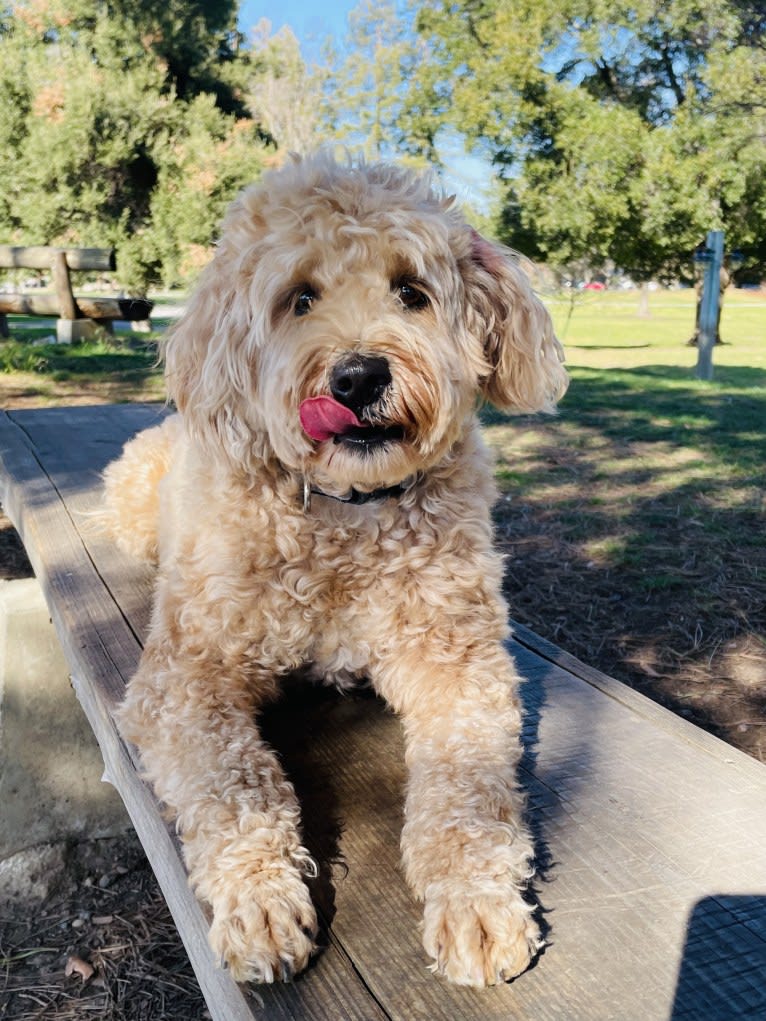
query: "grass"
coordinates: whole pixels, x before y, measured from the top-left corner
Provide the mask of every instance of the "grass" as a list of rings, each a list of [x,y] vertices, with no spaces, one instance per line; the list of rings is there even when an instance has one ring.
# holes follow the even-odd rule
[[[714,351],[715,377],[711,383],[695,379],[696,350],[686,346],[694,316],[692,292],[657,292],[650,298],[650,318],[640,318],[635,294],[594,294],[577,302],[568,324],[566,301],[550,301],[550,308],[565,343],[572,381],[557,418],[508,418],[490,410],[484,414],[487,438],[496,452],[502,497],[497,510],[498,534],[509,555],[507,591],[514,616],[588,662],[633,685],[762,759],[766,757],[766,559],[763,541],[766,505],[766,298],[757,292],[728,293],[720,329],[725,343]]]
[[[72,376],[83,375],[93,378],[105,378],[114,374],[133,374],[143,376],[155,370],[157,358],[156,348],[152,343],[136,348],[124,342],[89,342],[71,346],[55,343],[34,345],[28,342],[10,341],[0,346],[0,372],[33,372],[48,375],[55,380],[64,380]]]
[[[691,289],[653,292],[649,295],[648,316],[639,315],[639,299],[636,292],[578,292],[574,297],[574,311],[569,319],[571,296],[555,295],[546,300],[559,336],[565,344],[571,361],[582,367],[618,367],[626,369],[652,364],[692,369],[696,361],[696,349],[683,347],[693,332],[695,296]],[[714,358],[715,367],[741,367],[745,365],[766,370],[766,346],[764,342],[764,316],[766,312],[766,295],[762,292],[729,289],[725,295],[721,323],[721,335],[725,345],[716,347]],[[742,350],[747,352],[747,362],[742,361]],[[618,364],[613,358],[618,352],[620,356]]]
[[[161,330],[149,334],[130,331],[109,335],[105,331],[100,339],[72,345],[55,344],[55,325],[33,325],[36,320],[9,316],[10,340],[0,340],[0,404],[17,406],[39,404],[98,403],[105,401],[162,400],[164,396],[162,372],[157,363],[157,343]]]

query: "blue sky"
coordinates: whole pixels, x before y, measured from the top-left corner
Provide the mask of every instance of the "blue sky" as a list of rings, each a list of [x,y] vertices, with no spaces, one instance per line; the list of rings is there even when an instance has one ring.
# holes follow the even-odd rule
[[[240,27],[246,33],[263,18],[269,19],[275,32],[285,24],[290,25],[296,36],[304,46],[312,41],[330,34],[340,36],[344,35],[347,15],[356,5],[356,0],[342,0],[319,5],[315,0],[245,0],[240,7]]]
[[[304,57],[310,59],[319,55],[322,40],[330,34],[341,39],[345,33],[348,13],[358,4],[359,0],[339,0],[321,5],[314,0],[245,0],[241,3],[239,22],[241,30],[246,34],[264,17],[271,22],[273,32],[288,24],[300,42]],[[459,139],[454,139],[442,156],[447,166],[445,177],[448,188],[456,193],[460,201],[468,201],[477,208],[485,209],[487,205],[485,190],[490,174],[487,164],[474,157],[464,154]]]

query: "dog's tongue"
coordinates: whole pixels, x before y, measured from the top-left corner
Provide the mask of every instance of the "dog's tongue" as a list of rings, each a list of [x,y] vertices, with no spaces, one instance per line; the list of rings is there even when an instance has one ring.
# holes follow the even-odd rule
[[[362,425],[354,412],[331,397],[326,395],[305,399],[301,404],[299,410],[300,422],[305,432],[314,440],[323,441],[343,433],[350,427],[358,427]]]

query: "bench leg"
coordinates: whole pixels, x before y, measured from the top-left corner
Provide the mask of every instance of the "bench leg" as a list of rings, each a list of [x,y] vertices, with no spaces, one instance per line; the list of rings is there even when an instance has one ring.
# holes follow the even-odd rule
[[[67,344],[95,339],[98,335],[98,326],[93,320],[85,319],[78,319],[72,320],[64,318],[58,318],[56,325],[56,335],[58,343]]]

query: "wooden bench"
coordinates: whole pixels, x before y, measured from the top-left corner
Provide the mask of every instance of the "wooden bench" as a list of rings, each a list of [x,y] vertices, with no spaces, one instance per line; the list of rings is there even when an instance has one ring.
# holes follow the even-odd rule
[[[85,335],[78,325],[97,324],[112,332],[114,320],[137,322],[148,320],[154,303],[144,298],[113,298],[74,296],[69,270],[109,272],[116,269],[114,249],[86,248],[58,248],[47,246],[16,246],[0,245],[0,269],[26,268],[51,271],[55,294],[0,294],[0,336],[8,338],[7,314],[58,317],[57,339],[67,342]]]
[[[156,406],[125,405],[93,408],[76,407],[0,413],[0,499],[25,542],[71,667],[74,685],[102,749],[107,776],[120,792],[165,894],[212,1015],[218,1021],[258,1018],[327,1021],[506,1021],[513,1018],[534,1021],[704,1021],[766,1018],[766,768],[519,626],[512,649],[527,680],[524,778],[541,866],[536,888],[549,930],[549,946],[533,968],[509,986],[482,991],[452,987],[429,973],[418,935],[419,910],[401,878],[398,849],[404,778],[400,725],[373,697],[304,689],[287,695],[268,716],[267,729],[296,784],[302,803],[307,844],[322,866],[313,890],[327,929],[326,948],[309,972],[290,985],[242,989],[215,965],[206,943],[207,920],[189,890],[174,836],[116,731],[111,715],[138,660],[149,617],[152,573],[88,531],[87,516],[99,498],[99,472],[134,432],[157,422],[164,412]]]

